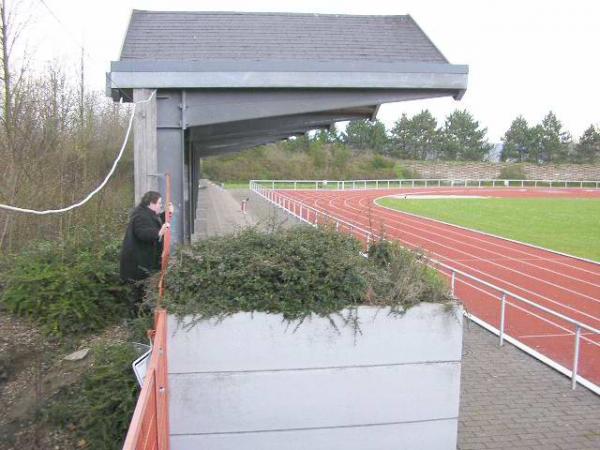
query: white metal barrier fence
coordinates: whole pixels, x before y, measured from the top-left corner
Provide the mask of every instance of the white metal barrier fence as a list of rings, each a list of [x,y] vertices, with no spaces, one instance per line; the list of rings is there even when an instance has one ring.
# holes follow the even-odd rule
[[[450,278],[451,294],[455,297],[457,283],[475,282],[474,289],[486,288],[485,292],[491,295],[490,290],[496,293],[495,299],[500,302],[500,319],[498,328],[467,312],[464,314],[470,319],[499,336],[499,346],[507,341],[529,354],[562,373],[571,378],[572,390],[578,383],[600,395],[600,386],[582,377],[577,373],[580,366],[580,344],[582,337],[582,330],[595,335],[600,335],[600,330],[566,316],[534,302],[510,291],[487,282],[442,262],[429,258],[428,265]],[[516,306],[516,303],[511,303],[509,300],[523,304],[570,324],[574,327],[573,361],[570,369],[556,362],[520,341],[506,332],[506,305]],[[283,192],[264,187],[258,182],[254,180],[250,182],[250,189],[258,195],[274,205],[284,210],[301,221],[314,226],[332,226],[338,231],[345,231],[363,241],[367,250],[374,240],[385,239],[375,233],[343,220],[290,197]]]
[[[528,187],[569,188],[585,188],[600,189],[600,181],[551,180],[509,180],[487,179],[390,179],[388,180],[268,180],[250,180],[250,189],[257,185],[263,188],[282,190],[352,190],[433,187],[457,187],[461,188],[470,187],[519,187],[524,188]]]

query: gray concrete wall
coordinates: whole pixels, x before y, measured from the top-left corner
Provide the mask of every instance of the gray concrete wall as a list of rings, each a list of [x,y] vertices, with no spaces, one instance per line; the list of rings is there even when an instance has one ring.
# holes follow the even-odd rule
[[[438,449],[455,449],[459,403],[462,336],[462,311],[458,308],[450,312],[437,304],[423,304],[409,310],[404,316],[388,316],[385,311],[370,307],[359,307],[360,332],[336,316],[337,331],[326,318],[311,317],[296,329],[295,324],[285,324],[279,315],[238,313],[220,322],[201,322],[187,329],[173,317],[169,318],[169,364],[171,439],[172,448],[249,449]]]
[[[510,163],[476,162],[427,161],[404,160],[399,163],[407,168],[417,171],[419,176],[423,178],[444,179],[451,178],[462,179],[466,178],[477,179],[493,179],[498,177],[503,168],[515,165]],[[540,165],[529,163],[521,163],[527,179],[550,180],[589,180],[596,181],[600,180],[600,164],[548,164]]]

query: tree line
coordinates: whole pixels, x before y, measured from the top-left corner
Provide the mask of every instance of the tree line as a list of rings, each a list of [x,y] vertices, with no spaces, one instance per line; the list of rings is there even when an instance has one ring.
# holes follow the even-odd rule
[[[344,131],[339,133],[335,130],[323,130],[305,139],[313,142],[342,143],[354,149],[369,149],[384,155],[402,159],[422,160],[481,161],[488,159],[494,146],[486,138],[487,131],[467,110],[456,110],[447,116],[444,122],[440,127],[429,110],[424,110],[409,118],[405,113],[395,122],[389,131],[380,120],[359,120],[350,122]],[[512,123],[502,138],[503,148],[499,156],[502,161],[509,162],[554,163],[594,163],[600,161],[600,129],[592,124],[575,143],[571,136],[554,113],[550,110],[540,124],[530,126],[522,116],[518,116]],[[302,140],[290,145],[302,146]]]
[[[125,134],[130,107],[114,103],[101,92],[89,92],[83,83],[83,64],[79,77],[71,77],[58,62],[49,63],[42,72],[32,70],[27,55],[17,55],[15,44],[28,23],[19,21],[18,15],[8,10],[4,0],[0,0],[0,126],[0,203],[35,209],[50,209],[69,205],[80,199],[92,190],[107,173],[119,149]],[[108,186],[83,208],[65,214],[41,217],[14,213],[0,210],[0,255],[18,251],[26,244],[36,239],[61,240],[93,229],[99,238],[105,235],[101,231],[112,232],[121,228],[120,224],[124,219],[114,211],[125,211],[133,203],[131,152],[128,152]],[[70,78],[80,78],[74,83]]]

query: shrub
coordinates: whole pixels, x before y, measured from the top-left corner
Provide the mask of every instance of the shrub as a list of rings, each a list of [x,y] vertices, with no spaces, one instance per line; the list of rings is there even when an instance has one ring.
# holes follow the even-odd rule
[[[0,300],[7,310],[18,315],[28,317],[40,324],[49,334],[58,335],[73,334],[101,329],[127,314],[127,304],[128,288],[122,285],[119,279],[118,266],[120,242],[115,240],[102,241],[88,233],[86,237],[60,242],[37,242],[19,254],[8,257],[3,261],[4,270],[0,271],[0,282],[3,288]]]
[[[398,163],[394,166],[394,171],[398,179],[418,179],[420,178],[420,174],[416,170],[408,168]]]
[[[97,347],[93,349],[94,364],[85,374],[81,383],[62,389],[47,406],[44,410],[45,419],[55,426],[72,429],[77,437],[84,440],[83,444],[84,448],[111,450],[121,448],[137,399],[138,387],[131,368],[132,361],[138,356],[130,344],[123,343]]]
[[[523,180],[527,179],[524,166],[521,164],[512,164],[514,165],[509,165],[502,168],[501,169],[497,178],[503,180]]]
[[[375,169],[390,169],[394,167],[394,161],[390,159],[380,155],[377,154],[373,156],[372,161],[372,167]]]
[[[204,318],[225,316],[239,311],[261,311],[269,313],[280,313],[288,320],[301,319],[312,313],[324,316],[362,304],[390,305],[397,312],[420,301],[447,301],[446,289],[441,282],[437,283],[413,255],[391,244],[384,250],[389,257],[361,257],[361,244],[353,237],[327,229],[315,229],[311,227],[297,227],[289,229],[280,229],[270,232],[247,229],[234,236],[219,237],[199,242],[190,247],[180,248],[167,274],[167,289],[165,299],[169,311],[180,316],[191,314]]]

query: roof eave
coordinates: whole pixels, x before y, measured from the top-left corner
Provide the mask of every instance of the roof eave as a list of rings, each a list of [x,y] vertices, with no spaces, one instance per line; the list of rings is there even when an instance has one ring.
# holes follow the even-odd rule
[[[301,89],[423,89],[455,91],[454,98],[459,99],[467,88],[468,73],[418,72],[401,73],[383,72],[116,72],[112,71],[107,78],[107,92],[111,93],[115,90],[143,88],[166,89],[280,89],[284,88]]]

